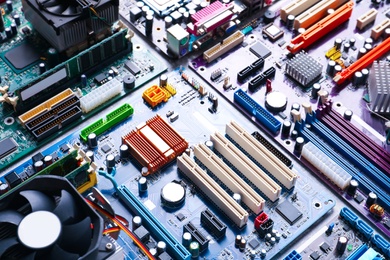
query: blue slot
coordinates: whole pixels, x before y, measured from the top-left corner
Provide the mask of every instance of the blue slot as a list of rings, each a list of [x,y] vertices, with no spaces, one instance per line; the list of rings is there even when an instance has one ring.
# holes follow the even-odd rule
[[[378,256],[379,256],[379,253],[374,250],[373,248],[369,248],[363,255],[363,256],[360,257],[359,260],[372,260]]]
[[[368,240],[370,239],[374,232],[372,228],[366,224],[363,220],[359,219],[356,224],[357,230]]]
[[[358,217],[349,209],[345,207],[343,208],[342,208],[340,212],[340,216],[346,220],[352,227],[356,227],[358,219]]]
[[[301,260],[302,258],[302,257],[297,251],[293,250],[291,253],[284,258],[282,259],[285,260]]]
[[[355,250],[350,256],[345,259],[346,260],[358,260],[362,255],[363,257],[364,253],[370,248],[365,244],[363,244]]]
[[[236,102],[249,113],[252,115],[270,131],[274,134],[277,134],[280,129],[281,124],[275,117],[259,104],[255,101],[246,93],[241,89],[238,89],[234,94],[234,101]]]
[[[142,202],[138,200],[134,194],[125,186],[121,186],[117,190],[120,198],[135,214],[140,216],[143,220],[143,223],[150,233],[158,239],[164,241],[167,245],[167,249],[168,253],[172,255],[176,259],[191,260],[191,255],[187,249],[165,228],[143,204]]]
[[[375,234],[372,239],[371,241],[373,245],[377,248],[384,254],[390,256],[389,249],[390,251],[390,245],[383,237],[378,234]]]

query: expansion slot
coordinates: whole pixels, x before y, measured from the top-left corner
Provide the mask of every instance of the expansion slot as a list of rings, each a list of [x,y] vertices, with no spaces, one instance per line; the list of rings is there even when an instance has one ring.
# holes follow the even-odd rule
[[[220,186],[186,154],[184,153],[183,155],[177,158],[177,163],[179,170],[185,175],[214,203],[239,227],[243,227],[247,223],[248,219],[248,213]]]
[[[378,12],[376,9],[372,8],[366,13],[361,16],[357,19],[357,23],[356,27],[360,30],[361,30],[369,24],[375,21],[376,17],[378,13]]]
[[[217,156],[204,144],[201,144],[194,147],[194,154],[197,159],[220,180],[232,191],[241,195],[243,201],[254,213],[259,214],[264,208],[265,200],[258,194],[242,179]]]
[[[252,136],[248,133],[240,126],[235,122],[233,121],[226,125],[226,134],[231,138],[239,145],[248,153],[259,163],[264,167],[281,183],[288,189],[291,189],[296,183],[298,176],[290,169],[278,159],[275,155],[270,152],[262,145]]]
[[[45,112],[49,110],[56,105],[74,95],[74,92],[70,89],[69,88],[56,95],[45,102],[34,108],[21,115],[18,117],[20,121],[23,125],[27,122]]]
[[[150,233],[160,241],[164,241],[167,246],[167,252],[176,259],[191,260],[191,255],[189,252],[162,224],[130,190],[124,185],[117,188],[117,192],[119,197],[126,206],[130,208],[135,215],[141,217],[143,225],[147,228]]]
[[[287,5],[282,7],[280,11],[280,15],[282,20],[286,22],[287,18],[288,15],[292,15],[296,16],[303,12],[312,6],[320,1],[321,0],[296,0]]]
[[[280,129],[281,124],[275,117],[259,104],[254,100],[245,92],[241,89],[238,89],[234,94],[234,101],[240,105],[243,109],[252,115],[270,131],[274,134],[276,134]]]
[[[340,25],[348,20],[351,16],[354,4],[352,1],[350,1],[336,10],[335,12],[327,16],[314,25],[312,26],[303,33],[292,39],[290,43],[287,48],[290,52],[294,54],[308,47],[315,42],[326,35]]]
[[[307,29],[312,25],[321,19],[328,15],[327,10],[330,9],[336,9],[341,5],[348,1],[346,0],[322,0],[303,13],[298,16],[294,21],[294,29],[298,30],[299,28],[303,28]]]
[[[113,79],[104,84],[90,92],[84,96],[80,98],[81,108],[85,114],[89,112],[108,101],[112,98],[120,94],[123,88],[123,84],[118,80],[114,77]]]
[[[372,39],[377,40],[382,34],[385,30],[386,29],[390,27],[390,19],[386,19],[379,24],[374,27],[371,31],[371,38],[374,38]]]
[[[214,146],[217,151],[221,154],[236,168],[262,192],[266,196],[273,202],[279,199],[282,190],[280,186],[274,181],[262,170],[242,152],[238,148],[232,144],[229,140],[219,133],[216,133],[210,136],[210,140],[214,142]]]
[[[203,59],[208,63],[209,63],[216,59],[230,50],[243,42],[244,38],[244,34],[240,31],[236,31],[235,33],[223,40],[223,42],[216,45],[205,51],[203,55]]]
[[[352,64],[352,65],[345,69],[341,72],[337,74],[336,75],[333,79],[339,86],[341,84],[352,77],[355,73],[355,72],[360,71],[364,68],[366,68],[370,66],[373,62],[381,57],[390,51],[390,37],[388,37],[388,38],[379,44],[370,51],[369,50],[368,54],[363,56]]]
[[[304,158],[314,166],[322,173],[340,188],[344,191],[349,184],[349,183],[352,178],[353,177],[349,174],[342,168],[332,160],[318,148],[310,142],[309,142],[304,145],[301,155]]]
[[[107,114],[105,118],[101,118],[95,122],[83,129],[80,133],[80,138],[84,141],[86,142],[89,134],[94,133],[98,136],[100,135],[112,127],[116,125],[134,113],[134,109],[133,108],[130,104],[126,103],[121,106],[108,114]]]

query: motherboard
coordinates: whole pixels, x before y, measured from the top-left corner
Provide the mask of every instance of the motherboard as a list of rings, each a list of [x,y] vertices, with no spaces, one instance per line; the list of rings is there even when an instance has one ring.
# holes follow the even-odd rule
[[[184,259],[188,259],[375,260],[390,260],[390,0],[106,0],[0,0],[0,259]]]

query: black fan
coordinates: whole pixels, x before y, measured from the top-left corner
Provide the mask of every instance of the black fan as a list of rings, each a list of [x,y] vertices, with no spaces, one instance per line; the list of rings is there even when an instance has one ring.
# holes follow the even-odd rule
[[[96,257],[102,230],[102,220],[93,209],[90,208],[84,200],[67,180],[61,177],[53,176],[46,176],[36,178],[4,198],[0,202],[0,255],[0,259],[92,259]]]
[[[43,0],[36,0],[39,6],[46,11],[50,13],[55,15],[66,16],[76,16],[81,14],[83,10],[84,9],[88,7],[94,7],[101,1],[97,0]]]

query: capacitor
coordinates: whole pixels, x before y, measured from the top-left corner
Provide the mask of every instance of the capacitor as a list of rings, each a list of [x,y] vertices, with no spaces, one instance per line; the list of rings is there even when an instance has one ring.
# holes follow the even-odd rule
[[[351,46],[350,47],[350,43],[346,42],[348,43],[344,43],[343,47],[343,51],[346,53],[348,53],[349,50]]]
[[[139,177],[138,183],[138,187],[139,193],[143,193],[147,191],[148,190],[147,179],[145,177],[141,177],[140,179]]]
[[[7,10],[10,14],[13,10],[13,6],[12,1],[8,0],[9,1],[6,1]]]
[[[124,144],[122,144],[119,149],[120,151],[120,157],[121,159],[125,159],[129,157],[129,149],[128,145]]]
[[[336,38],[334,42],[334,46],[338,51],[341,47],[342,43],[342,39],[340,38]]]
[[[147,34],[147,35],[151,33],[152,32],[154,17],[150,15],[147,15],[145,19],[145,34]]]
[[[294,102],[291,107],[291,110],[295,110],[299,111],[300,109],[300,104],[295,102]]]
[[[185,151],[185,153],[189,156],[191,156],[191,151],[188,147]]]
[[[187,24],[190,20],[190,15],[188,11],[187,11],[183,13],[183,22]]]
[[[202,9],[208,6],[209,5],[208,2],[204,1],[203,0],[200,4],[201,9]]]
[[[190,17],[196,13],[196,10],[195,9],[191,9],[187,12],[189,12]],[[194,3],[194,1],[191,2]]]
[[[271,241],[270,240],[272,237],[273,236],[269,233],[268,232],[265,236],[265,240],[267,241]]]
[[[238,193],[234,193],[233,196],[232,196],[235,201],[239,204],[241,204],[242,199],[240,194]]]
[[[281,234],[279,233],[277,233],[275,237],[277,243],[278,242],[279,242],[281,238]]]
[[[304,28],[298,28],[297,32],[298,30],[298,34],[302,34],[307,30]]]
[[[171,27],[173,20],[171,16],[166,16],[164,19],[165,24],[165,28],[168,29],[170,27]]]
[[[315,85],[314,83],[311,91],[311,95],[312,99],[317,99],[318,97],[318,91],[322,90],[321,89],[321,85],[319,83],[315,83]]]
[[[49,48],[47,52],[47,58],[46,62],[50,68],[55,67],[59,62],[59,56],[57,50],[54,48]]]
[[[86,87],[88,83],[87,78],[88,77],[84,74],[82,74],[80,78],[81,82],[81,86],[84,87]]]
[[[336,74],[341,72],[342,71],[342,67],[341,66],[337,64],[334,68],[334,75],[336,75]]]
[[[291,14],[287,16],[286,25],[286,27],[290,29],[293,28],[294,20],[295,20],[295,16]]]
[[[367,52],[367,51],[363,46],[361,49],[360,47],[357,57],[358,59],[365,55]]]
[[[351,196],[355,196],[356,193],[358,188],[359,184],[355,179],[352,179],[349,184],[347,191],[347,194]]]
[[[88,136],[87,143],[88,141],[88,146],[92,149],[97,147],[98,146],[97,135],[94,133],[90,133]]]
[[[356,71],[358,72],[355,72],[352,79],[352,83],[354,86],[358,86],[362,84],[363,75],[362,74],[360,71]]]
[[[341,255],[344,253],[347,246],[348,240],[346,237],[343,236],[339,237],[339,238],[337,242],[336,248],[337,252]]]
[[[377,196],[374,192],[370,192],[368,195],[366,202],[366,206],[369,207],[374,204],[376,204],[377,200]]]
[[[6,193],[9,189],[9,185],[6,183],[1,183],[0,186],[0,195],[2,195]]]
[[[114,155],[110,154],[106,156],[106,167],[109,169],[111,169],[115,167],[115,159]]]
[[[145,6],[144,2],[140,1],[136,3],[136,6],[142,10],[142,7]]]
[[[295,147],[294,145],[294,150],[297,154],[301,154],[304,144],[304,139],[301,137],[297,137],[296,140]]]
[[[3,32],[5,29],[5,24],[3,19],[3,15],[1,11],[0,12],[0,32]]]
[[[364,43],[364,48],[365,48],[367,52],[371,51],[373,47],[372,44],[370,44],[366,43],[365,45]]]
[[[86,156],[91,159],[92,163],[94,160],[94,152],[90,150],[86,151]]]
[[[166,251],[166,247],[167,247],[166,243],[163,241],[159,241],[157,244],[157,252],[159,255]]]
[[[143,7],[142,5],[141,11],[142,9],[142,14],[145,18],[147,15],[147,11],[151,10],[150,9],[149,6],[144,5]]]
[[[390,35],[390,28],[386,28],[384,32],[384,38],[387,39]]]
[[[110,77],[114,77],[115,75],[113,70],[111,68],[108,72],[108,74]]]
[[[245,249],[247,244],[247,240],[243,238],[242,238],[239,245],[239,249],[240,251],[244,251]]]
[[[298,136],[298,132],[295,130],[294,129],[291,133],[291,137],[294,141]]]
[[[235,247],[239,247],[242,237],[241,235],[236,235],[235,242]]]
[[[42,170],[44,166],[44,163],[41,161],[36,161],[33,166],[35,171],[38,172]]]
[[[268,24],[274,21],[277,16],[278,16],[275,11],[271,10],[268,10],[264,13],[263,20],[266,24]]]
[[[9,27],[7,27],[6,29],[5,27],[5,31],[7,39],[11,39],[13,35],[12,34],[11,28]]]
[[[136,229],[142,225],[142,220],[140,216],[134,216],[132,219],[132,231],[136,230]]]
[[[199,251],[200,251],[199,247],[199,243],[195,241],[194,241],[192,242],[191,242],[189,246],[189,250],[191,254],[192,258],[198,258],[199,256]]]
[[[265,249],[261,249],[260,252],[260,256],[261,258],[265,258],[267,253],[267,252]]]
[[[273,237],[275,237],[278,232],[277,230],[273,229],[272,228],[271,235]]]
[[[275,237],[271,237],[270,241],[269,241],[271,245],[273,245],[277,242],[276,241]]]
[[[186,8],[182,7],[181,6],[178,10],[179,13],[184,14],[186,12]]]
[[[158,254],[157,253],[157,249],[155,248],[150,248],[149,251],[151,255],[156,257]]]
[[[327,14],[329,15],[334,13],[336,11],[334,9],[330,8],[331,9],[327,9]]]
[[[335,70],[336,62],[332,60],[331,59],[328,63],[326,71],[328,75],[332,76],[333,77],[335,73]]]
[[[212,99],[212,107],[213,111],[217,111],[218,105],[218,97],[214,96]]]
[[[153,10],[149,10],[146,12],[146,16],[150,15],[153,16],[154,16],[154,11]]]
[[[214,150],[214,144],[211,140],[207,140],[206,142],[205,140],[205,144],[210,150]]]
[[[349,42],[351,47],[354,47],[356,42],[357,41],[353,38],[350,38]]]
[[[17,26],[20,26],[21,23],[19,14],[15,14],[13,17],[14,21]]]
[[[46,167],[52,164],[53,162],[53,157],[50,155],[46,155],[48,156],[45,156],[43,160]]]
[[[187,248],[189,247],[192,240],[192,237],[190,233],[189,232],[185,232],[184,234],[183,232],[182,238],[182,242],[183,246]]]
[[[369,44],[373,45],[373,41],[374,42],[372,38],[366,38],[365,40],[365,44]]]
[[[250,257],[251,259],[255,259],[257,254],[256,251],[257,250],[251,250],[250,253]]]
[[[159,79],[160,88],[161,87],[165,87],[167,86],[168,78],[166,74],[162,74]]]
[[[144,176],[148,175],[149,171],[150,170],[146,167],[142,167],[141,170],[141,175]]]
[[[46,72],[46,67],[45,63],[39,63],[39,66],[38,64],[40,74],[42,74]]]
[[[365,68],[361,71],[363,77],[362,80],[362,84],[366,84],[368,79],[369,74],[369,70]]]
[[[289,136],[292,124],[290,120],[286,120],[283,122],[282,129],[281,133],[283,137],[287,137]]]
[[[11,26],[11,31],[13,35],[16,35],[17,33],[17,25],[14,23],[12,23]]]
[[[135,86],[135,77],[131,75],[127,75],[123,77],[123,87],[126,89],[133,89]]]

